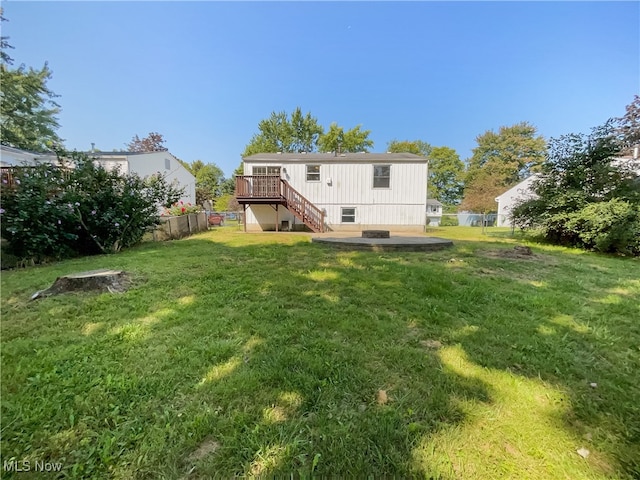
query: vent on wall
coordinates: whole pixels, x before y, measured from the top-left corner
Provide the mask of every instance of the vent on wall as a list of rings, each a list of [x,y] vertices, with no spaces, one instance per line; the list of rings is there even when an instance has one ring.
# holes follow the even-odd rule
[[[166,170],[170,170],[171,168],[171,164],[170,159],[166,158],[165,159],[165,168]]]

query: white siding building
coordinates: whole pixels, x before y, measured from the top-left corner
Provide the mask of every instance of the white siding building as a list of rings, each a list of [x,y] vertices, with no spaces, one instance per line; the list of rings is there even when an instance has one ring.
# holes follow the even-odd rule
[[[496,225],[499,227],[512,225],[511,212],[515,205],[521,201],[532,198],[535,195],[532,190],[532,183],[535,179],[537,175],[533,174],[514,186],[496,198],[495,200],[498,204],[497,221]]]
[[[186,203],[191,203],[195,205],[196,201],[195,192],[195,177],[178,161],[176,157],[167,151],[160,151],[158,152],[100,152],[88,153],[94,157],[107,171],[118,167],[122,173],[134,173],[142,177],[144,177],[158,173],[165,176],[166,180],[170,183],[174,182],[177,185],[185,189],[181,200]]]
[[[174,182],[185,189],[181,200],[195,204],[195,178],[171,153],[164,151],[162,152],[147,152],[143,153],[125,152],[86,152],[107,170],[118,168],[122,173],[134,173],[142,177],[158,173],[164,175],[168,182]],[[58,164],[57,157],[51,153],[40,153],[30,152],[3,145],[0,149],[0,163],[2,167],[33,165],[44,163]]]
[[[427,158],[407,153],[392,154],[358,153],[336,154],[332,153],[303,153],[299,154],[257,154],[244,158],[244,176],[238,177],[238,186],[236,193],[238,201],[248,207],[246,211],[246,230],[302,229],[305,224],[313,230],[322,231],[359,231],[365,229],[386,229],[396,231],[424,231],[425,221],[427,182]],[[324,215],[316,227],[306,220],[306,215],[295,205],[300,203],[299,194]],[[274,190],[265,194],[260,183],[260,176],[267,178]],[[296,190],[292,195],[290,188]]]

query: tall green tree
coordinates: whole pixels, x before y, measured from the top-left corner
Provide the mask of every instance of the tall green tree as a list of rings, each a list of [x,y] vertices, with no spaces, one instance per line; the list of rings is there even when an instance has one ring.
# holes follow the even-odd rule
[[[13,58],[10,57],[7,51],[9,49],[13,49],[14,47],[10,45],[8,41],[9,37],[5,36],[0,36],[0,63],[7,65],[13,65]],[[4,11],[3,8],[0,7],[0,23],[8,20],[3,16]]]
[[[455,150],[445,146],[440,147],[433,147],[429,156],[429,169],[428,194],[430,198],[434,198],[446,205],[458,205],[461,201],[464,189],[464,176],[465,168],[464,164]]]
[[[13,48],[8,42],[8,37],[0,37],[0,143],[17,148],[39,152],[46,151],[62,143],[62,139],[57,135],[56,131],[59,127],[57,115],[60,111],[60,106],[54,99],[58,97],[46,84],[52,75],[47,63],[40,69],[27,68],[24,64],[16,68],[10,68],[14,60],[7,54],[7,49]],[[0,9],[0,16],[2,21],[6,21]]]
[[[344,132],[344,128],[333,122],[326,133],[320,136],[318,143],[319,152],[340,152],[347,153],[368,152],[373,146],[373,141],[367,137],[371,134],[370,130],[361,130],[361,124]]]
[[[303,115],[299,106],[292,114],[290,123],[291,127],[291,148],[295,153],[306,152],[312,152],[316,150],[319,137],[323,133],[323,129],[318,123],[316,118],[312,117],[310,113]]]
[[[500,128],[498,132],[488,131],[476,138],[477,145],[469,162],[465,180],[465,192],[461,207],[468,210],[488,212],[496,209],[495,197],[531,174],[539,170],[545,157],[546,145],[544,138],[538,135],[535,127],[527,122],[522,122],[508,127],[504,126]]]
[[[236,182],[235,177],[237,175],[243,175],[244,171],[244,166],[242,161],[240,164],[234,171],[230,178],[225,179],[221,186],[221,191],[223,195],[234,195],[235,193]]]
[[[225,182],[224,174],[220,167],[214,163],[205,163],[200,160],[194,160],[191,164],[187,164],[187,168],[195,176],[196,190],[196,203],[202,205],[205,200],[212,200],[223,194],[223,186]]]
[[[316,118],[309,113],[303,114],[298,106],[291,115],[291,119],[285,111],[279,112],[272,112],[269,118],[260,121],[258,125],[259,132],[254,135],[243,152],[243,157],[258,153],[272,153],[281,152],[288,153],[311,152],[316,151],[319,136],[323,133],[323,129],[318,123]]]
[[[389,142],[387,147],[387,151],[393,153],[411,153],[428,157],[430,156],[432,150],[432,146],[427,142],[419,140],[409,141],[411,140],[405,140],[401,141],[394,139]]]
[[[428,189],[428,197],[436,199],[446,205],[456,205],[460,203],[464,186],[464,165],[455,150],[445,146],[441,147],[433,147],[427,142],[419,140],[393,140],[388,143],[387,151],[394,153],[411,153],[424,156],[429,158]]]

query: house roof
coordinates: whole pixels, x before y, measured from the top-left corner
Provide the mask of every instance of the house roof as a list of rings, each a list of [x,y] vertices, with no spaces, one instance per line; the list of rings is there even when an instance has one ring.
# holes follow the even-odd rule
[[[24,154],[32,155],[36,156],[51,155],[54,153],[50,152],[37,152],[21,149],[7,145],[2,144],[0,147],[1,150],[6,151],[11,153]]]
[[[337,154],[332,153],[261,153],[243,157],[244,161],[259,163],[263,162],[286,163],[324,162],[328,163],[331,162],[340,163],[351,162],[402,163],[425,163],[429,160],[426,157],[409,153],[347,153]]]
[[[507,196],[513,196],[514,193],[522,193],[531,191],[531,184],[540,174],[533,174],[523,180],[505,191],[494,199],[499,203],[501,198]]]
[[[153,154],[162,153],[167,154],[171,153],[167,150],[160,151],[137,152],[121,151],[113,151],[109,152],[105,151],[91,151],[83,152],[88,155],[97,156],[131,156]]]

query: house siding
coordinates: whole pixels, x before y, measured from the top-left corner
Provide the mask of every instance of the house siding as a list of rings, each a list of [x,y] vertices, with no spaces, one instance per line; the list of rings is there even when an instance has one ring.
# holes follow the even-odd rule
[[[427,162],[400,162],[391,158],[375,162],[367,161],[365,157],[361,161],[329,162],[318,161],[310,153],[306,158],[302,157],[294,162],[264,162],[254,163],[245,158],[244,169],[246,175],[251,175],[253,166],[258,165],[281,166],[281,176],[305,197],[319,208],[325,210],[325,221],[330,230],[339,231],[357,231],[369,228],[387,228],[399,231],[423,231],[425,226]],[[252,205],[247,211],[247,230],[269,230],[275,227],[275,211],[273,207]],[[391,165],[390,184],[388,188],[373,188],[374,165]],[[352,207],[356,209],[356,221],[352,223],[342,223],[340,210],[344,207]],[[306,181],[306,165],[320,165],[320,181]],[[279,220],[293,224],[295,217],[282,206],[278,211]]]
[[[497,222],[497,226],[511,226],[512,222],[511,216],[511,212],[518,202],[531,198],[534,194],[532,190],[532,183],[536,176],[537,175],[532,175],[503,193],[495,199],[498,203]]]
[[[166,179],[170,183],[175,181],[180,187],[184,187],[184,192],[181,200],[186,203],[196,204],[195,191],[195,179],[194,177],[174,156],[167,152],[151,152],[146,154],[132,155],[128,157],[129,167],[130,172],[135,173],[143,177],[159,173],[165,175]],[[169,165],[169,169],[165,168]]]
[[[88,152],[88,155],[96,158],[96,163],[100,164],[107,170],[119,169],[122,174],[136,173],[143,178],[158,173],[164,174],[169,182],[176,182],[180,187],[184,187],[184,193],[181,200],[195,204],[195,177],[183,167],[173,155],[167,152],[132,153],[128,152]],[[56,155],[45,153],[41,154],[24,151],[10,147],[2,146],[0,150],[2,164],[7,166],[32,165],[44,163],[56,164],[57,159]]]

